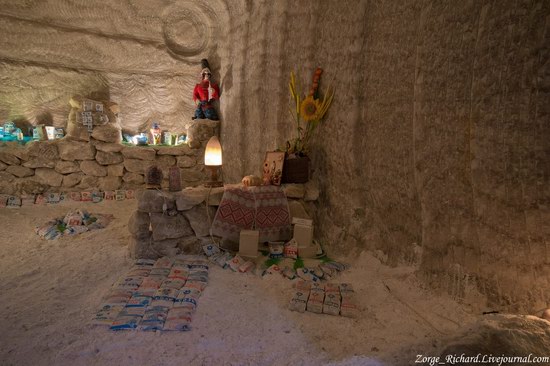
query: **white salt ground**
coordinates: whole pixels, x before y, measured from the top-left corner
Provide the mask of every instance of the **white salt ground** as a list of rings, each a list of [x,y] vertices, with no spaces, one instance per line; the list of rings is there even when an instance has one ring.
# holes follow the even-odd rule
[[[54,206],[33,206],[16,209],[0,209],[0,339],[0,358],[2,365],[304,365],[390,365],[413,364],[417,354],[438,356],[445,339],[456,333],[460,325],[466,325],[474,320],[471,308],[421,288],[411,267],[391,268],[383,265],[369,253],[363,252],[353,258],[340,258],[332,252],[330,256],[350,264],[350,268],[336,278],[334,282],[349,282],[354,286],[363,309],[360,318],[356,319],[289,311],[287,305],[292,295],[292,282],[281,277],[261,278],[252,274],[239,274],[211,265],[209,285],[200,299],[190,332],[156,333],[137,331],[114,331],[89,324],[110,286],[133,265],[127,247],[129,236],[126,227],[129,216],[135,208],[136,202],[132,200],[123,202],[81,203],[71,202]],[[104,229],[51,241],[41,239],[34,233],[34,227],[52,218],[61,216],[75,208],[84,208],[93,213],[113,214],[115,219]],[[384,283],[392,290],[390,295]]]

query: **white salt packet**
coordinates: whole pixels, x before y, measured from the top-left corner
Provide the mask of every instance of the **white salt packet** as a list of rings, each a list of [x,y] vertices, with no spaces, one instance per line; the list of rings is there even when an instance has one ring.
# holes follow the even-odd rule
[[[339,292],[327,292],[329,293],[325,293],[325,296],[323,304],[322,312],[325,314],[335,315],[339,315],[340,311],[341,298]]]
[[[161,288],[168,288],[178,290],[182,288],[185,284],[186,281],[181,279],[171,279],[169,276],[169,278],[163,281],[160,287]]]
[[[323,311],[323,305],[325,293],[323,288],[320,287],[316,287],[312,286],[307,303],[307,311],[313,312],[316,313],[322,313]]]
[[[158,259],[157,260],[153,267],[156,268],[165,268],[169,269],[172,267],[173,263],[173,261],[168,257],[162,257]]]
[[[163,327],[163,330],[168,331],[187,331],[191,330],[191,322],[192,318],[191,314],[187,309],[183,308],[173,308],[168,312],[166,320]]]
[[[291,258],[296,259],[298,255],[298,244],[297,242],[294,238],[284,244],[283,255],[287,258]]]
[[[227,261],[227,265],[234,271],[236,272],[240,266],[246,262],[245,260],[238,255]]]
[[[254,263],[250,261],[246,261],[246,262],[242,264],[242,265],[238,267],[238,271],[242,273],[248,272],[252,270],[253,269],[255,265]]]
[[[291,311],[305,312],[309,294],[308,292],[296,291],[293,297],[290,302],[289,307]]]

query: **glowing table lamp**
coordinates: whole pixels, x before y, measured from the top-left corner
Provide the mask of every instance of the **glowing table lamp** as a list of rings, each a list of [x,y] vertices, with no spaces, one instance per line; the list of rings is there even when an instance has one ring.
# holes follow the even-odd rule
[[[219,140],[216,136],[212,136],[208,142],[205,149],[205,165],[211,172],[211,180],[205,183],[205,187],[219,187],[223,186],[223,182],[218,180],[218,169],[220,169],[222,165],[222,152],[221,145]]]

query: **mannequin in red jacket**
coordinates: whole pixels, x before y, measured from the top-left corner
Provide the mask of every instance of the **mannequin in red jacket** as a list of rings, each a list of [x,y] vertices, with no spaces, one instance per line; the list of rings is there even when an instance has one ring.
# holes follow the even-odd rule
[[[213,106],[213,102],[219,99],[219,86],[211,81],[211,73],[207,59],[202,59],[201,64],[202,68],[201,73],[202,81],[194,87],[193,99],[197,107],[193,119],[203,119],[218,120],[218,116],[216,111]]]

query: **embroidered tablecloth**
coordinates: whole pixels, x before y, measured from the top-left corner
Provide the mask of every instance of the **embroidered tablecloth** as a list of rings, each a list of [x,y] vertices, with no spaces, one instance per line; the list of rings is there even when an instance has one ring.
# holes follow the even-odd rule
[[[281,186],[271,186],[237,187],[229,186],[225,188],[223,196],[212,224],[212,234],[230,240],[238,242],[241,230],[259,230],[260,242],[271,241],[283,241],[292,238],[290,215],[287,198]]]

